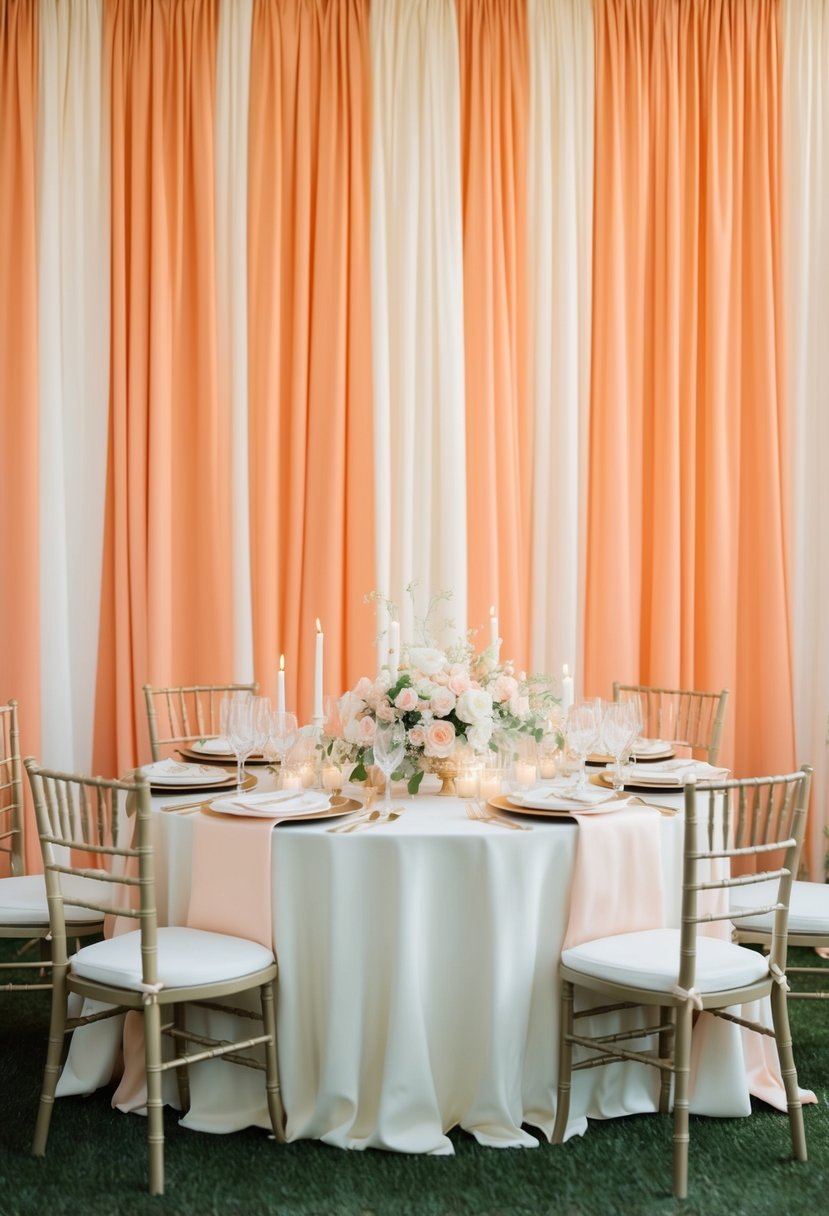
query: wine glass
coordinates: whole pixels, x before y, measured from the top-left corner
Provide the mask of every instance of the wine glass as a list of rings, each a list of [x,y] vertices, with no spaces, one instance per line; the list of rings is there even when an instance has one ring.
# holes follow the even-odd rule
[[[375,732],[373,747],[374,761],[384,774],[385,780],[385,807],[387,814],[391,804],[391,776],[404,758],[406,739],[405,727],[397,721],[392,723],[378,723]]]
[[[298,721],[295,713],[277,710],[269,715],[268,736],[264,746],[268,758],[278,759],[282,768],[284,768],[287,755],[295,744],[298,736]]]
[[[581,789],[586,783],[585,765],[587,757],[597,744],[600,735],[602,716],[602,701],[598,698],[578,700],[569,708],[566,725],[566,745],[577,755],[579,763],[574,789]]]
[[[619,791],[623,787],[624,765],[623,760],[638,732],[638,722],[635,705],[632,701],[610,702],[605,709],[601,726],[602,745],[613,758],[612,783],[614,789]]]
[[[243,697],[233,696],[223,698],[220,709],[220,718],[222,734],[227,740],[237,760],[237,792],[242,790],[244,775],[244,761],[254,749],[255,733],[250,693]]]

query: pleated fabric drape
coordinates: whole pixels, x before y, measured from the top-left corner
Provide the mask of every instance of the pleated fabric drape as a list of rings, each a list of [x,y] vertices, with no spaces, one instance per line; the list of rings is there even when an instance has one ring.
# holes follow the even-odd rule
[[[532,417],[529,396],[530,364],[527,287],[527,213],[526,190],[529,107],[529,57],[525,0],[457,0],[461,91],[461,165],[463,200],[465,365],[466,385],[468,612],[471,623],[485,622],[489,606],[497,603],[504,652],[524,661],[529,649],[531,473]]]
[[[613,678],[687,687],[733,689],[722,758],[740,772],[787,771],[794,763],[789,617],[787,598],[786,444],[781,283],[778,6],[775,0],[721,0],[683,6],[660,0],[599,0],[595,8],[597,53],[592,377],[584,676],[588,692],[607,695]]]
[[[461,209],[458,43],[454,0],[399,0],[393,5],[371,5],[373,114],[371,227],[376,531],[376,585],[399,606],[403,638],[413,636],[415,602],[421,615],[423,592],[452,589],[450,615],[461,635],[466,629],[466,471],[463,321],[463,247]],[[416,579],[422,595],[409,596],[405,589]],[[385,627],[383,605],[377,626]]]
[[[0,491],[0,697],[20,700],[25,750],[61,767],[117,774],[148,757],[141,684],[257,680],[273,694],[279,653],[286,654],[289,704],[310,719],[315,617],[325,630],[325,692],[334,695],[377,666],[373,642],[386,616],[364,597],[375,588],[400,604],[404,638],[434,593],[453,591],[447,611],[461,634],[498,608],[505,659],[558,676],[569,663],[579,692],[608,696],[614,678],[732,691],[722,756],[738,775],[816,765],[807,864],[820,877],[829,811],[829,537],[824,467],[829,449],[824,284],[828,276],[829,4],[814,0],[0,0]]]
[[[340,690],[364,672],[371,658],[373,616],[361,602],[374,583],[374,534],[369,227],[371,101],[369,11],[367,0],[288,0],[278,5],[259,0],[254,4],[251,49],[248,240],[249,418],[254,660],[265,690],[273,690],[279,652],[291,658],[286,681],[289,699],[305,721],[311,717],[315,618],[319,618],[325,633],[326,688]]]
[[[582,648],[591,335],[594,97],[594,42],[592,0],[530,0],[528,7],[531,94],[528,163],[529,302],[532,343],[532,379],[533,455],[532,476],[530,665],[533,671],[560,673],[565,663],[573,670],[579,665]]]
[[[96,671],[106,475],[109,378],[109,148],[108,111],[102,104],[103,0],[77,0],[73,5],[46,0],[39,7],[40,96],[37,159],[38,197],[40,452],[40,614],[49,625],[41,633],[42,750],[57,769],[89,771],[92,762]]]
[[[792,431],[792,611],[794,714],[798,757],[813,764],[812,809],[807,825],[810,876],[817,881],[825,877],[826,827],[829,823],[829,533],[829,482],[826,459],[829,449],[829,306],[826,286],[829,281],[829,7],[824,0],[783,0],[781,12],[782,71],[782,114],[785,310],[788,343],[787,379]]]
[[[112,262],[109,451],[96,719],[95,767],[101,772],[121,772],[146,753],[142,683],[195,683],[205,679],[205,656],[214,679],[233,676],[230,438],[228,412],[219,408],[217,389],[214,180],[215,71],[218,10],[217,0],[194,0],[186,5],[167,0],[145,6],[114,0],[105,8],[104,59],[111,123],[111,168]]]
[[[36,209],[36,146],[38,99],[38,16],[36,7],[25,0],[11,0],[0,8],[0,232],[4,233],[0,261],[0,480],[3,497],[0,513],[0,568],[3,572],[3,591],[0,595],[0,645],[2,649],[2,700],[14,697],[20,702],[20,728],[27,748],[34,751],[40,748],[40,673],[39,548],[40,487],[39,483],[38,348]],[[29,832],[26,841],[27,864],[37,870],[39,848],[36,835]]]

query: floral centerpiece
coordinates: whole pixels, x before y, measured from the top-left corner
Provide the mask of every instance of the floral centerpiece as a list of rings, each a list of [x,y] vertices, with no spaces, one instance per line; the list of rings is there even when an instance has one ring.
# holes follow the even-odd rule
[[[385,666],[374,679],[363,677],[339,699],[339,722],[322,739],[323,752],[333,764],[351,767],[351,780],[365,780],[373,760],[373,742],[378,723],[401,723],[407,736],[404,758],[393,777],[407,780],[410,793],[417,792],[425,771],[458,756],[462,750],[482,756],[509,749],[528,735],[540,741],[558,704],[547,677],[516,675],[512,661],[501,663],[495,644],[476,652],[473,634],[445,649],[434,644],[429,625],[438,601],[447,597],[445,593],[432,599],[425,619],[419,623],[420,642],[402,642],[399,667],[396,672]],[[394,616],[394,605],[387,605]]]

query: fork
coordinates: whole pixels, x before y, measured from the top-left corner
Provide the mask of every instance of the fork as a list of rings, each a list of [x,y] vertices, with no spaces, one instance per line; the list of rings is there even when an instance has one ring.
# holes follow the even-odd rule
[[[508,819],[486,810],[482,802],[478,800],[466,800],[467,814],[470,819],[493,824],[515,830],[532,831],[532,827]]]

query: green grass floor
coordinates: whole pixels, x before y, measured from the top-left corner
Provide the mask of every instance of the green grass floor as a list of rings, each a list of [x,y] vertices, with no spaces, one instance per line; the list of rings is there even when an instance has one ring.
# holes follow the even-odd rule
[[[787,1119],[758,1103],[750,1119],[691,1119],[690,1199],[680,1204],[671,1197],[671,1121],[654,1115],[591,1123],[588,1134],[560,1146],[541,1145],[535,1150],[482,1149],[467,1133],[452,1132],[456,1156],[433,1158],[368,1151],[346,1153],[312,1141],[278,1147],[259,1129],[222,1137],[179,1130],[173,1111],[166,1121],[166,1194],[154,1200],[147,1193],[146,1125],[141,1118],[112,1111],[109,1090],[57,1102],[46,1158],[35,1161],[30,1152],[48,1017],[48,995],[0,996],[0,1216],[138,1213],[232,1216],[238,1213],[278,1213],[289,1216],[491,1216],[606,1216],[617,1213],[698,1213],[703,1216],[821,1213],[829,1210],[829,1001],[792,1002],[791,1013],[800,1081],[815,1090],[819,1103],[805,1108],[809,1163],[791,1161]],[[8,944],[0,943],[0,953],[8,958]]]

